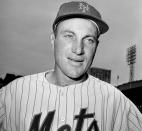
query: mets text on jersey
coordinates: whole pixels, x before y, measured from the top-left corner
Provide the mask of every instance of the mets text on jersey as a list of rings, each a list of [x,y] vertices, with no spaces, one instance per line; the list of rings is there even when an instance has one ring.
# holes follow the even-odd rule
[[[54,117],[55,111],[56,110],[49,112],[48,111],[47,117],[46,115],[45,119],[42,124],[40,128],[39,126],[40,120],[40,118],[42,114],[43,113],[41,113],[34,115],[33,119],[32,119],[29,131],[50,131],[50,128]],[[76,131],[82,131],[83,123],[84,123],[84,119],[93,118],[95,114],[95,113],[86,114],[86,110],[87,110],[86,108],[82,108],[80,111],[79,115],[75,115],[74,120],[77,120],[77,124],[75,130]],[[95,131],[99,131],[97,124],[97,121],[94,119],[89,126],[87,130],[88,131],[92,131],[94,129]],[[64,125],[60,127],[59,128],[57,131],[71,131],[71,126],[67,124]]]

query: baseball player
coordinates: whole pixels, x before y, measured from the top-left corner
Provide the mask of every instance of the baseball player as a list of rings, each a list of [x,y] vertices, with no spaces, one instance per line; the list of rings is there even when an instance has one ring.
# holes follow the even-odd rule
[[[99,12],[92,6],[85,2],[73,1],[61,5],[58,13],[53,24],[53,33],[51,36],[51,42],[54,47],[54,51],[55,65],[53,70],[35,74],[22,77],[15,80],[0,90],[0,131],[142,131],[142,115],[133,103],[121,93],[121,92],[111,85],[96,78],[88,74],[87,72],[93,61],[99,41],[98,40],[99,36],[108,31],[108,25],[103,21]]]

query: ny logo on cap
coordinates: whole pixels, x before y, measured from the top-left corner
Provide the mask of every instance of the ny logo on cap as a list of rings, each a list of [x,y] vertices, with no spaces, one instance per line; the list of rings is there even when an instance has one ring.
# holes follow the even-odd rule
[[[79,9],[82,10],[83,13],[85,13],[89,11],[89,6],[86,2],[86,4],[82,2],[80,3],[79,4]]]

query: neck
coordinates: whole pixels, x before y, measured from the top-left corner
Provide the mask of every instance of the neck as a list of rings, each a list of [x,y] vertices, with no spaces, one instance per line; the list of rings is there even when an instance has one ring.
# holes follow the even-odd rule
[[[76,84],[80,83],[84,81],[88,78],[88,74],[86,73],[83,75],[77,78],[71,78],[67,76],[65,76],[59,73],[55,70],[54,71],[48,74],[46,78],[47,78],[47,80],[53,84],[60,86],[68,86],[69,85]]]

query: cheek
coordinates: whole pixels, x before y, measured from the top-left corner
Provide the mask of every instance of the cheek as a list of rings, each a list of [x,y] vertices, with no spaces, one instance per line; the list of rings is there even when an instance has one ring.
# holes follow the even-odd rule
[[[86,48],[86,52],[85,50],[86,54],[86,56],[88,60],[88,61],[94,58],[96,51],[96,47],[89,47],[91,48]]]
[[[63,52],[64,48],[64,46],[62,42],[58,40],[56,40],[54,44],[54,54],[59,55]]]
[[[63,56],[63,49],[57,46],[55,46],[54,51],[55,62],[56,61],[62,61],[60,60]]]
[[[55,43],[54,48],[54,54],[55,58],[61,61],[61,60],[66,58],[68,54],[69,50],[69,46],[67,46],[67,43],[65,43],[61,42],[63,43],[59,42],[57,43]]]
[[[54,44],[54,46],[55,50],[54,48],[55,52],[63,54],[69,52],[71,48],[72,44],[68,42],[61,38],[60,38],[56,39],[56,40]]]

